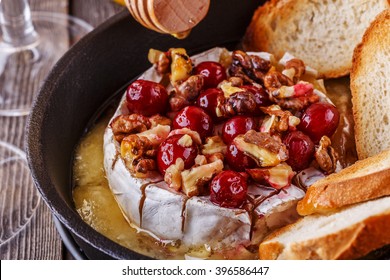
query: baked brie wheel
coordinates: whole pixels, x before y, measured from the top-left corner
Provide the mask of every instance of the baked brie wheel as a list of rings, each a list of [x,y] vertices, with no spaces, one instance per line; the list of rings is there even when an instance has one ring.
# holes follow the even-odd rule
[[[324,86],[320,80],[316,80],[316,71],[305,65],[302,61],[287,54],[279,62],[269,53],[246,53],[242,51],[230,52],[223,48],[215,48],[190,58],[184,49],[172,49],[165,51],[150,50],[148,58],[154,65],[129,86],[107,128],[104,135],[104,167],[110,188],[126,219],[132,227],[151,236],[163,244],[179,244],[188,248],[206,248],[211,251],[247,250],[258,245],[270,231],[297,220],[296,204],[305,195],[305,186],[339,168],[336,154],[331,145],[330,138],[337,128],[340,116],[334,105],[326,98]]]

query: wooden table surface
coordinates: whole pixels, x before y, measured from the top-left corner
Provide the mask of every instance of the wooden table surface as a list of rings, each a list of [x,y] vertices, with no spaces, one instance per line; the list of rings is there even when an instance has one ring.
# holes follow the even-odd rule
[[[45,203],[41,200],[36,211],[29,222],[26,227],[15,236],[0,246],[0,259],[4,260],[7,259],[49,259],[51,260],[72,258],[66,249],[54,224],[52,216]],[[29,0],[32,11],[45,11],[67,13],[84,20],[95,27],[124,8],[110,0]],[[24,148],[25,128],[27,117],[0,117],[0,140],[10,143],[22,149]],[[39,89],[39,85],[33,85],[30,91],[35,92]],[[0,209],[5,205],[0,205]]]

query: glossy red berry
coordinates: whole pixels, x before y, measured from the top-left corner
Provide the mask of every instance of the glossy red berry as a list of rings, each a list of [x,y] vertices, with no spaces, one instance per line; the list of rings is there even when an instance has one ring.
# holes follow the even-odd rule
[[[141,114],[145,116],[151,116],[157,114],[165,113],[168,107],[168,95],[166,89],[161,85],[157,83],[151,81],[141,80],[137,80],[130,85],[127,89],[126,94],[127,107],[131,113],[136,113]]]
[[[228,171],[223,171],[214,177],[210,184],[210,199],[213,203],[222,207],[231,208],[238,208],[242,206],[246,200],[247,190],[247,184],[245,178],[235,171],[227,170]]]
[[[226,71],[226,70],[220,63],[209,61],[205,61],[207,62],[202,62],[195,67],[194,70],[195,74],[199,74],[203,76],[204,78],[204,88],[206,89],[210,88],[214,88],[218,86],[218,84],[227,78]]]
[[[331,137],[337,129],[339,123],[340,115],[336,107],[328,103],[319,102],[310,105],[304,112],[301,118],[301,122],[297,128],[306,134],[311,138],[314,143],[318,143],[322,136],[327,135],[325,136]]]
[[[248,130],[256,129],[256,124],[255,120],[251,117],[241,116],[235,116],[224,123],[222,130],[222,137],[223,141],[227,144],[231,143],[235,137],[241,134],[245,134]]]
[[[229,167],[235,171],[240,172],[245,171],[245,169],[249,169],[253,168],[257,166],[256,162],[250,157],[246,155],[241,151],[237,149],[236,144],[235,146],[233,143],[228,146],[227,151],[225,157],[226,162],[228,163]]]
[[[213,123],[210,116],[202,109],[198,107],[194,106],[188,106],[179,111],[175,117],[173,121],[173,128],[175,129],[188,128],[194,131],[197,131],[201,137],[203,139],[212,134],[213,128]]]
[[[294,171],[299,171],[304,169],[308,167],[313,159],[314,154],[315,150],[314,144],[310,138],[310,137],[299,131],[291,131],[286,137],[283,141],[287,148],[289,153],[289,158],[286,163],[291,166]]]
[[[180,158],[184,161],[184,168],[187,169],[191,168],[195,163],[195,159],[198,154],[198,147],[194,141],[188,147],[180,144],[179,141],[184,135],[182,134],[178,134],[168,137],[159,147],[157,157],[157,163],[159,171],[164,175],[167,168],[173,164],[175,164],[177,159]]]
[[[201,93],[198,98],[197,101],[197,105],[201,108],[215,121],[217,121],[221,119],[221,118],[216,115],[216,108],[218,104],[218,99],[224,100],[223,99],[225,98],[223,93],[222,90],[215,88],[209,88]]]

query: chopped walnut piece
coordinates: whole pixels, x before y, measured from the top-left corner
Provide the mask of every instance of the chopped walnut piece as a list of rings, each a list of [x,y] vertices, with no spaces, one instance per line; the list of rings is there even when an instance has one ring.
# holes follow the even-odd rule
[[[190,77],[192,70],[192,62],[188,55],[187,54],[185,49],[181,48],[174,48],[169,50],[169,51],[171,55],[172,62],[171,63],[171,71],[170,80],[172,85],[175,86],[179,85]]]
[[[280,137],[273,136],[252,130],[250,130],[245,134],[244,134],[243,138],[247,143],[251,143],[257,145],[270,151],[274,153],[278,153],[283,146],[284,146],[281,141]]]
[[[144,159],[140,159],[136,165],[135,166],[135,170],[136,174],[145,174],[149,171],[157,170],[156,169],[156,163],[154,159],[150,159],[146,158]]]
[[[266,167],[275,166],[283,161],[286,161],[288,158],[288,151],[286,147],[282,142],[280,138],[276,135],[272,136],[268,133],[261,132],[257,132],[253,130],[249,130],[245,135],[240,135],[236,137],[233,141],[239,150],[251,157],[256,161],[259,166]]]
[[[154,64],[156,69],[157,73],[161,75],[169,73],[170,69],[170,57],[168,57],[167,53],[154,49],[149,49],[148,55],[148,59],[150,63]]]
[[[273,134],[277,131],[278,125],[278,117],[275,115],[269,115],[271,116],[267,116],[264,118],[260,127],[260,132],[268,133]]]
[[[238,92],[230,97],[228,101],[233,108],[234,111],[238,114],[251,114],[255,112],[257,107],[256,99],[252,92],[247,91],[243,91],[245,92]]]
[[[213,137],[208,137],[206,140],[206,144],[203,145],[202,150],[202,154],[205,155],[211,155],[217,153],[219,153],[226,154],[227,148],[226,144],[223,141],[220,136],[211,136]]]
[[[185,170],[181,173],[182,179],[182,191],[189,197],[195,196],[199,195],[202,191],[203,187],[212,179],[214,175],[222,171],[224,166],[222,160],[217,160],[217,161],[203,165],[199,166],[193,167],[189,170]]]
[[[172,112],[176,112],[187,106],[189,103],[188,101],[183,98],[179,96],[176,96],[174,90],[171,96],[170,94],[169,103],[170,109]]]
[[[157,125],[157,126],[150,129],[137,134],[137,135],[141,137],[142,136],[148,138],[152,145],[156,146],[162,143],[168,136],[170,132],[170,126],[168,125]]]
[[[211,154],[206,156],[208,164],[209,163],[214,162],[218,160],[219,160],[223,161],[224,159],[224,154],[222,153],[213,153],[215,154]]]
[[[206,140],[206,144],[202,146],[202,154],[206,156],[207,160],[208,163],[214,162],[218,160],[224,160],[225,155],[227,151],[227,147],[225,143],[223,141],[220,136],[211,136],[213,137],[208,137]]]
[[[158,125],[150,129],[137,134],[131,134],[123,138],[120,149],[121,155],[125,162],[126,166],[135,177],[144,177],[147,172],[151,171],[156,169],[156,164],[155,159],[157,152],[158,145],[162,143],[168,136],[170,130],[170,126],[164,125]]]
[[[222,99],[218,99],[218,103],[216,107],[216,115],[219,117],[230,117],[235,115],[246,114],[252,114],[256,111],[257,107],[256,100],[254,94],[248,91],[244,90],[245,91],[240,91],[233,94],[228,98]]]
[[[273,105],[266,107],[261,107],[261,110],[270,116],[264,119],[260,129],[261,132],[267,132],[272,134],[275,132],[284,132],[288,130],[295,130],[297,125],[300,123],[300,119],[292,115],[291,111],[284,111],[277,105]]]
[[[327,174],[333,173],[336,169],[337,161],[337,154],[331,145],[331,141],[328,137],[324,135],[320,140],[319,145],[320,146],[316,147],[315,156],[316,160],[319,165],[320,168]]]
[[[305,65],[303,61],[301,62],[295,60],[299,60],[289,53],[287,51],[279,61],[278,64],[284,66],[286,71],[291,71],[292,69],[292,77],[290,77],[292,80],[297,68],[298,72],[297,70],[298,73],[302,73],[302,63],[304,66],[304,74],[302,75],[309,76],[316,78],[318,76],[318,72],[314,69],[306,65]],[[287,64],[290,60],[290,64],[287,68]],[[295,64],[296,65],[291,65],[291,63]]]
[[[288,125],[290,129],[291,130],[295,130],[296,128],[300,123],[300,118],[293,116],[289,116],[288,121]]]
[[[252,65],[253,69],[254,77],[255,75],[257,79],[260,80],[264,78],[264,74],[268,72],[271,67],[271,62],[260,57],[255,55],[250,55]]]
[[[177,129],[173,130],[169,133],[168,137],[175,135],[187,134],[187,135],[191,136],[192,140],[198,145],[201,145],[202,143],[201,137],[197,131],[194,131],[188,128],[180,128],[182,129]]]
[[[246,170],[254,181],[259,183],[263,183],[265,181],[269,183],[269,185],[277,189],[280,189],[291,185],[291,181],[295,173],[289,165],[285,163],[282,163],[270,168],[262,168],[248,169]]]
[[[190,104],[190,102],[196,99],[203,87],[204,79],[202,75],[191,75],[188,79],[184,81],[179,85],[175,86],[175,89],[171,95],[169,101],[170,107],[172,111],[178,111],[186,106]]]
[[[182,184],[182,180],[181,173],[184,169],[184,163],[183,159],[179,158],[177,158],[175,164],[170,165],[165,171],[164,180],[168,185],[169,187],[174,189],[177,191],[181,190]]]
[[[264,79],[264,85],[270,94],[271,93],[276,90],[283,86],[293,86],[294,84],[292,80],[278,71],[273,67],[272,67],[265,76]]]
[[[225,48],[223,48],[221,54],[220,53],[219,63],[226,69],[228,69],[230,66],[232,62],[232,57],[229,51]]]
[[[300,97],[309,96],[313,94],[314,92],[314,86],[310,83],[302,81],[301,81],[296,84],[292,86],[283,86],[278,89],[278,90],[272,92],[272,96],[275,98],[281,99],[288,98]]]
[[[263,83],[264,76],[267,72],[271,66],[271,62],[260,57],[255,55],[249,55],[241,50],[237,50],[232,53],[232,63],[229,69],[229,73],[231,76],[238,77],[242,78],[244,82],[249,83],[258,82]]]
[[[291,79],[295,81],[297,81],[305,74],[306,68],[304,63],[302,60],[295,58],[294,58],[287,61],[285,67],[286,70],[293,70],[294,73],[293,73],[292,77],[288,77]]]
[[[239,92],[244,92],[245,90],[234,85],[233,84],[232,82],[228,81],[224,81],[220,83],[218,87],[223,91],[225,98],[228,98],[232,95]]]
[[[187,147],[187,148],[192,146],[193,145],[193,141],[191,137],[187,134],[183,135],[178,141],[177,144],[183,147]]]
[[[153,115],[153,116],[149,118],[149,120],[151,124],[151,128],[156,127],[158,125],[166,125],[171,126],[172,120],[164,116],[158,115]]]
[[[244,82],[242,78],[238,77],[230,77],[228,80],[228,82],[232,85],[230,86],[236,87],[240,87],[244,85]]]
[[[203,155],[197,155],[195,159],[195,165],[198,166],[202,165],[207,164],[207,158]]]
[[[120,115],[113,119],[110,124],[116,141],[121,142],[126,135],[142,132],[147,130],[152,126],[148,118],[142,115],[138,114],[132,114],[130,115]]]
[[[296,111],[300,111],[304,109],[310,105],[319,101],[319,96],[315,94],[312,94],[312,95],[294,98],[282,99],[274,99],[273,101],[285,109],[288,109]]]
[[[143,175],[147,173],[147,171],[155,170],[156,166],[154,160],[146,157],[155,155],[154,151],[156,148],[148,138],[143,136],[139,136],[136,134],[131,134],[122,139],[120,153],[121,151],[121,156],[124,160],[126,166],[130,171],[133,174],[137,177],[143,177]]]
[[[285,109],[290,109],[298,111],[303,109],[311,104],[319,101],[319,96],[314,93],[314,86],[307,82],[301,81],[296,84],[292,86],[281,86],[280,88],[276,89],[269,93],[271,100]]]

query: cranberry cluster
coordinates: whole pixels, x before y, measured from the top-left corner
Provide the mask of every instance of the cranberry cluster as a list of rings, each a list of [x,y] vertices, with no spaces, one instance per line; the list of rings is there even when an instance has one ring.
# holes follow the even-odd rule
[[[265,117],[262,108],[275,104],[272,100],[272,93],[261,83],[253,83],[246,80],[239,87],[254,98],[256,108],[249,113],[241,111],[231,116],[218,115],[216,109],[221,100],[225,100],[224,92],[219,86],[222,82],[228,79],[227,70],[220,63],[209,61],[196,65],[192,70],[192,75],[201,75],[203,79],[203,87],[196,98],[178,112],[170,112],[169,95],[166,89],[160,84],[151,81],[137,80],[128,87],[126,95],[127,105],[130,112],[150,116],[158,114],[173,116],[172,123],[172,129],[181,129],[186,128],[197,132],[204,144],[206,138],[219,133],[227,148],[224,160],[226,169],[214,177],[209,185],[210,198],[212,202],[223,207],[233,208],[242,206],[246,200],[248,175],[245,170],[257,167],[257,162],[251,157],[237,148],[233,141],[238,135],[244,134],[250,130],[259,131]],[[314,159],[315,147],[323,136],[332,136],[338,126],[339,114],[336,108],[331,104],[320,102],[316,102],[299,111],[290,110],[292,114],[300,119],[299,126],[279,134],[289,153],[289,157],[286,163],[291,166],[294,171],[299,171],[308,167]],[[191,168],[195,163],[195,159],[200,153],[200,145],[194,142],[186,146],[178,144],[183,134],[177,134],[168,137],[159,147],[156,159],[158,170],[164,175],[168,167],[175,163],[178,158],[183,159],[185,169]],[[222,131],[215,132],[215,126],[222,127]]]

